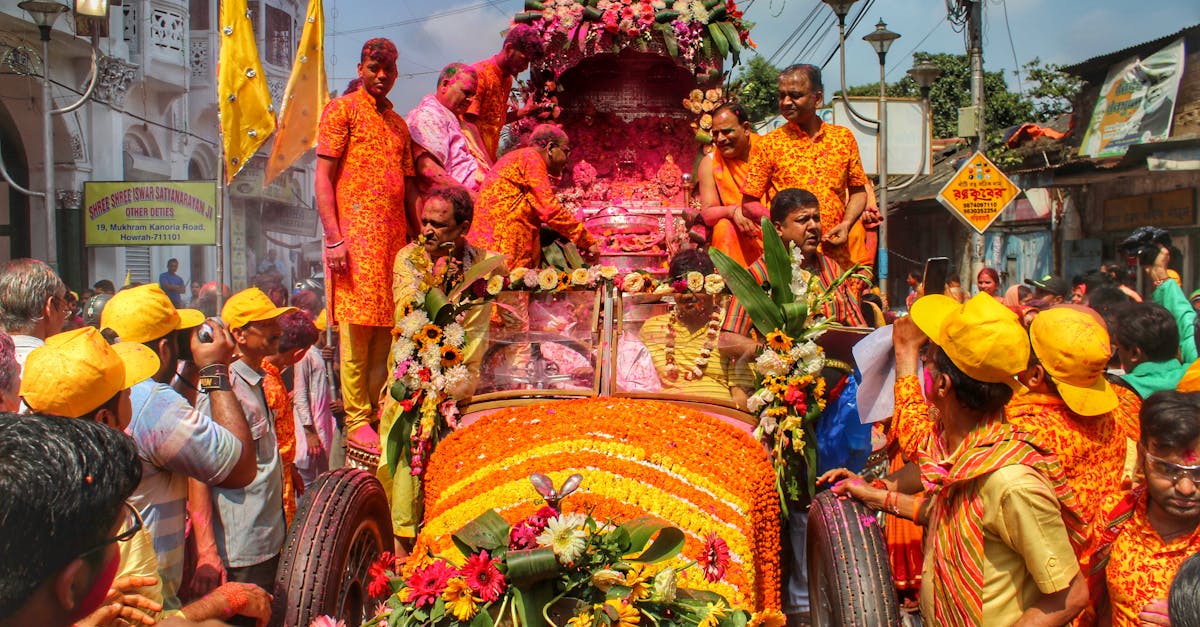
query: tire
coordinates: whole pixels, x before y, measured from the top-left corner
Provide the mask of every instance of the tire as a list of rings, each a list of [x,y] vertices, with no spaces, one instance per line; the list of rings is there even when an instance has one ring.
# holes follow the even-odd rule
[[[343,620],[349,627],[356,627],[373,615],[375,602],[367,596],[368,569],[383,551],[391,551],[394,543],[389,506],[380,482],[368,472],[359,469],[341,468],[321,475],[309,488],[302,500],[286,540],[277,575],[271,625],[279,627],[308,626],[316,616],[328,615]]]
[[[871,521],[878,515],[856,500],[839,498],[827,489],[814,497],[809,512],[807,536],[808,576],[812,623],[813,627],[876,627],[901,625],[901,616],[883,534],[879,526]]]

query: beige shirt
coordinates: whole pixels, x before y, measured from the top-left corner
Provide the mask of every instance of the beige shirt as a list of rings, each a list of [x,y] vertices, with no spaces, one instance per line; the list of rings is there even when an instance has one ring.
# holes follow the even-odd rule
[[[1012,465],[993,472],[983,480],[980,492],[983,505],[984,553],[983,574],[983,616],[987,617],[989,625],[1010,626],[1043,595],[1066,589],[1080,570],[1052,487],[1035,469],[1022,465]],[[932,587],[922,586],[922,608],[933,606]],[[927,552],[923,577],[932,578],[932,560]]]

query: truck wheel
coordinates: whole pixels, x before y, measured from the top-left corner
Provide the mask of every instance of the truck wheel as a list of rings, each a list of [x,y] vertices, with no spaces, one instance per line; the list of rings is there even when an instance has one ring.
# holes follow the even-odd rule
[[[854,499],[840,499],[831,491],[827,490],[814,497],[809,513],[807,536],[808,576],[813,627],[876,627],[901,625],[901,617],[883,534],[875,520],[879,515]]]
[[[341,468],[321,475],[310,487],[302,500],[286,540],[276,579],[276,596],[271,624],[277,626],[307,626],[316,616],[329,615],[355,627],[373,616],[375,601],[367,593],[369,567],[385,551],[391,551],[394,543],[389,506],[381,484],[369,473],[359,469]]]

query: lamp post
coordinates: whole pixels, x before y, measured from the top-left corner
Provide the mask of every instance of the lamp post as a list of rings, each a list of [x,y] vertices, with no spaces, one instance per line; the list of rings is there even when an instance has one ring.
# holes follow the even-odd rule
[[[887,103],[885,73],[885,57],[891,45],[900,35],[888,30],[881,18],[873,32],[863,37],[877,53],[880,68],[878,130],[877,137],[877,154],[878,174],[877,199],[882,220],[879,229],[879,254],[878,271],[880,291],[887,297],[888,259],[887,248],[888,244],[887,193],[888,180],[887,159]]]
[[[844,45],[845,31],[845,21],[850,9],[857,0],[821,0],[833,10],[838,20],[839,80],[839,84],[843,93],[846,93],[845,70],[845,49]],[[843,98],[843,104],[850,115],[866,124],[873,125],[879,125],[877,120],[866,116],[855,110],[848,98]]]
[[[58,109],[53,108],[49,70],[50,43],[52,29],[59,16],[69,11],[70,7],[57,1],[47,0],[24,0],[17,5],[27,12],[38,29],[42,45],[42,65],[43,171],[43,190],[29,195],[42,197],[44,203],[46,220],[46,250],[47,262],[58,272],[57,222],[55,212],[55,202],[52,115],[73,111],[83,105],[91,95],[98,81],[97,62],[98,58],[97,37],[92,35],[91,81],[83,96],[72,105]],[[95,19],[107,17],[109,0],[76,0],[76,13]]]

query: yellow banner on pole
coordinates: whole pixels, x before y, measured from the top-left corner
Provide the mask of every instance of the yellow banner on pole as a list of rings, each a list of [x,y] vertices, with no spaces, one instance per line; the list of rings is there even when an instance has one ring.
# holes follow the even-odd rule
[[[85,203],[85,246],[128,246],[215,245],[218,237],[215,219],[216,187],[214,182],[86,182],[84,191]]]
[[[320,115],[329,99],[323,49],[324,29],[322,0],[310,0],[303,30],[293,67],[281,106],[280,120],[268,162],[263,183],[264,188],[307,151],[316,145]]]
[[[217,96],[225,165],[226,183],[230,182],[275,129],[276,122],[271,97],[255,42],[255,35],[246,0],[221,0],[219,14],[219,50]]]

